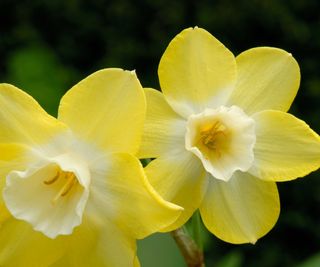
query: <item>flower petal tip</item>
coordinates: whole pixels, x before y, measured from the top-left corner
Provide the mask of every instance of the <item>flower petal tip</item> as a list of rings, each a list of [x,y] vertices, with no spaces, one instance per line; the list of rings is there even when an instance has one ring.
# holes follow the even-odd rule
[[[253,245],[255,245],[257,243],[258,239],[254,238],[254,239],[249,240],[249,243]]]
[[[136,70],[135,69],[131,71],[129,71],[132,76],[136,76]]]

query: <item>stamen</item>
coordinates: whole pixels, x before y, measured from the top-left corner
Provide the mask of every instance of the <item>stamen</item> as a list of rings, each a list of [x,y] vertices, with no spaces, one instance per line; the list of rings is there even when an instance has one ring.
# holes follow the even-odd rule
[[[203,131],[200,133],[201,137],[201,140],[202,144],[212,150],[216,150],[220,155],[220,152],[217,147],[216,140],[219,135],[221,135],[226,136],[225,129],[226,131],[226,127],[218,121],[216,121],[210,129]]]
[[[55,176],[52,178],[48,180],[43,181],[44,184],[49,185],[53,183],[58,180],[58,179],[60,175],[60,170],[58,170]]]
[[[61,195],[62,196],[64,196],[68,194],[68,193],[71,189],[75,183],[76,181],[76,176],[75,178],[74,173],[73,175],[72,173],[68,175],[71,176],[66,179],[68,179],[64,187],[67,185],[67,186],[64,191]]]
[[[52,203],[55,205],[59,198],[62,197],[66,196],[72,188],[74,184],[75,184],[77,180],[74,174],[72,173],[67,173],[66,176],[67,181],[66,182],[60,190],[52,200]]]

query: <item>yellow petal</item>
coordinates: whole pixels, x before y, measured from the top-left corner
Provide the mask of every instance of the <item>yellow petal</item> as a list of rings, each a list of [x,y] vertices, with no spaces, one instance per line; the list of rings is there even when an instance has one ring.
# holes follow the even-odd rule
[[[126,235],[116,226],[106,219],[101,225],[94,225],[86,219],[83,224],[77,228],[74,234],[65,238],[68,245],[67,254],[51,267],[86,267],[90,266],[105,267],[125,266],[134,267],[135,261],[138,262],[136,259],[136,245],[135,240]]]
[[[11,216],[11,215],[5,205],[3,201],[1,199],[0,204],[0,230],[2,226],[9,218],[10,220]]]
[[[66,130],[66,126],[46,113],[36,101],[30,96],[14,86],[7,84],[0,84],[0,143],[19,143],[37,145],[45,143],[56,135]]]
[[[65,94],[61,101],[60,105],[58,118],[64,122],[81,138],[108,150],[115,152],[121,152],[136,153],[139,147],[143,124],[145,116],[145,99],[142,88],[134,72],[126,71],[119,69],[105,69],[96,72],[81,81]]]
[[[154,158],[174,151],[185,146],[184,137],[186,129],[186,121],[176,113],[171,108],[166,101],[162,93],[153,89],[145,89],[145,93],[147,102],[147,109],[146,120],[144,126],[142,141],[139,153],[138,154],[139,158]]]
[[[269,47],[258,47],[246,51],[242,53],[236,58],[238,71],[238,80],[235,88],[228,102],[229,105],[237,105],[244,109],[247,114],[251,114],[255,112],[267,109],[272,109],[284,111],[288,110],[298,90],[300,82],[300,73],[298,64],[292,56],[292,55],[283,50]]]
[[[34,231],[28,223],[14,219],[12,217],[4,223],[0,229],[0,266],[13,267],[27,267],[31,266],[44,267],[50,266],[64,254],[66,247],[63,238],[59,238],[54,240],[48,238],[39,232]]]
[[[10,171],[15,170],[22,170],[29,161],[33,154],[29,154],[30,150],[32,150],[28,147],[24,145],[12,143],[9,144],[0,144],[0,188],[2,191],[2,185],[5,181],[5,177]],[[30,158],[27,157],[30,155]]]
[[[136,247],[135,240],[128,236],[113,224],[106,220],[100,225],[96,225],[89,223],[87,219],[77,228],[73,234],[66,236],[61,236],[55,239],[48,238],[39,232],[35,231],[26,223],[11,218],[0,230],[0,262],[1,266],[12,267],[24,267],[28,266],[47,267],[47,266],[58,267],[62,266],[69,267],[76,267],[99,266],[103,267],[126,266],[130,267],[137,266],[138,261],[136,258]]]
[[[255,243],[257,239],[263,236],[270,231],[278,219],[280,208],[279,198],[276,183],[263,181],[248,174],[237,171],[234,175],[228,182],[221,181],[210,177],[209,185],[203,202],[200,208],[200,212],[205,226],[215,235],[219,238],[227,242],[236,244],[247,243]]]
[[[162,90],[168,101],[175,111],[185,117],[191,114],[201,112],[207,107],[214,108],[224,104],[229,96],[233,88],[236,81],[236,65],[234,56],[227,48],[209,33],[203,29],[197,27],[184,30],[173,39],[164,53],[160,61],[158,73]]]
[[[160,231],[164,232],[173,230],[183,225],[191,216],[195,210],[199,207],[206,189],[207,181],[204,169],[200,161],[196,156],[189,152],[182,151],[179,153],[173,154],[158,158],[150,163],[145,169],[148,178],[150,182],[155,189],[163,198],[184,208],[184,210],[179,218],[174,223],[163,229]]]
[[[134,267],[140,267],[141,266],[139,260],[137,256],[136,255],[134,262]]]
[[[252,167],[249,172],[258,177],[265,180],[276,181],[285,181],[304,176],[320,167],[320,137],[303,121],[298,119],[292,115],[278,111],[265,111],[257,113],[253,116],[256,122],[256,144],[254,149],[255,159]]]
[[[90,217],[99,220],[109,219],[133,237],[138,238],[142,238],[163,228],[170,224],[180,215],[182,208],[163,200],[154,190],[149,183],[144,173],[142,166],[138,160],[128,154],[112,154],[96,163],[100,168],[92,166],[92,178],[90,188],[90,196],[87,204],[86,211]]]

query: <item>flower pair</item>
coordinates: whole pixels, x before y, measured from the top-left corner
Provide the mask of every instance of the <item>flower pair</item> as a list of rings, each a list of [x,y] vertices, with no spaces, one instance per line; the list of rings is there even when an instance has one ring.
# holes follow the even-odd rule
[[[304,122],[286,113],[298,89],[300,78],[298,65],[290,54],[275,48],[257,48],[246,51],[235,58],[230,51],[206,31],[197,27],[185,30],[173,39],[160,61],[159,76],[163,94],[153,89],[142,89],[135,73],[116,69],[108,69],[96,72],[76,85],[62,98],[57,119],[50,116],[29,96],[13,86],[5,84],[0,85],[0,166],[2,195],[0,199],[0,266],[140,266],[136,254],[135,239],[144,237],[156,231],[170,231],[184,224],[198,207],[205,224],[210,231],[227,242],[236,243],[254,242],[270,230],[278,219],[280,204],[275,182],[290,180],[303,176],[320,166],[320,138]],[[143,170],[135,154],[142,158],[157,158]]]

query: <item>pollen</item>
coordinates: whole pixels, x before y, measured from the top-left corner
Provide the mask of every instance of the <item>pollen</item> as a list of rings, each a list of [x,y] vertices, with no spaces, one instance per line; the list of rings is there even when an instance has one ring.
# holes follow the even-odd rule
[[[220,137],[226,137],[226,133],[227,129],[224,124],[223,125],[220,121],[216,121],[213,125],[209,127],[209,129],[202,130],[200,133],[200,140],[202,144],[203,145],[207,147],[208,149],[217,151],[218,154],[220,154],[218,147],[218,145]]]
[[[45,180],[42,182],[46,185],[51,185],[60,180],[64,179],[65,181],[62,182],[62,186],[58,192],[51,201],[54,206],[60,198],[66,196],[72,189],[76,183],[78,183],[77,179],[74,173],[70,172],[66,172],[59,170],[58,170],[56,174],[51,178],[47,180]]]
[[[49,179],[44,181],[45,184],[48,185],[52,184],[56,181],[57,181],[59,177],[61,172],[59,170],[56,175],[53,177]]]

